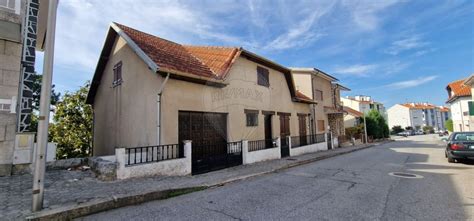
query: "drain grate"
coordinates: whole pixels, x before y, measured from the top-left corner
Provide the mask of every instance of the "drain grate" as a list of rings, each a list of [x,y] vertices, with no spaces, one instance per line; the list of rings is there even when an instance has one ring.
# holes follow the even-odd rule
[[[423,176],[415,174],[400,172],[393,172],[389,173],[389,175],[402,178],[423,178]]]

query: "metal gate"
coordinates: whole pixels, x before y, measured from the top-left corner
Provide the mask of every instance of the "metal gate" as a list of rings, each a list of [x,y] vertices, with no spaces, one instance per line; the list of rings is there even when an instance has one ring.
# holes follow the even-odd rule
[[[279,113],[280,121],[280,126],[281,146],[281,157],[286,157],[290,155],[289,147],[289,143],[288,136],[290,136],[290,131],[289,118],[290,114],[288,113]]]
[[[221,169],[242,164],[242,149],[241,142],[237,142],[227,143],[227,114],[223,113],[195,112],[185,111],[179,111],[179,140],[192,140],[192,174],[199,174]]]
[[[326,139],[327,143],[328,150],[331,149],[332,149],[332,133],[330,132],[328,133],[327,134],[327,141]]]

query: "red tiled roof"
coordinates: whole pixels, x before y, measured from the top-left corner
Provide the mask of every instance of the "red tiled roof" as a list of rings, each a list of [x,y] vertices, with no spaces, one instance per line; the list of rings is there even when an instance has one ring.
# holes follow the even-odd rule
[[[453,94],[452,97],[450,94],[447,102],[449,102],[455,99],[455,98],[467,96],[471,96],[471,87],[464,84],[465,79],[460,79],[462,80],[459,80],[449,83],[447,87],[448,91],[451,90]]]
[[[362,117],[363,115],[363,113],[358,111],[346,106],[344,106],[343,109],[351,115],[352,115],[356,117]]]
[[[440,107],[440,111],[443,112],[448,112],[451,110],[447,107],[446,107],[442,106],[444,107]]]
[[[304,94],[298,90],[296,92],[296,97],[307,100],[312,100],[312,99]]]
[[[404,103],[406,104],[401,104],[401,105],[409,108],[418,109],[434,109],[436,106],[432,104],[426,103]]]
[[[220,79],[225,75],[236,55],[237,55],[238,48],[212,47],[186,46],[151,35],[120,24],[115,24],[141,48],[145,53],[151,59],[163,70],[174,71],[191,74],[199,76]]]

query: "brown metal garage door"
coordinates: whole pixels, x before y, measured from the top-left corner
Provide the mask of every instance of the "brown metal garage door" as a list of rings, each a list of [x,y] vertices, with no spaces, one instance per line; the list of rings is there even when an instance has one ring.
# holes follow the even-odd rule
[[[192,140],[192,174],[199,174],[228,167],[242,164],[242,160],[241,149],[236,151],[235,148],[231,151],[227,144],[227,113],[221,113],[197,112],[183,111],[179,111],[179,140]]]

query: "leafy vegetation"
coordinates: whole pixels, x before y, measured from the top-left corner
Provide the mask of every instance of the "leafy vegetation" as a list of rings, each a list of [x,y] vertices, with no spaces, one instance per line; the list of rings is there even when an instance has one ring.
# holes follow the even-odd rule
[[[371,136],[376,139],[384,138],[388,138],[389,136],[389,128],[384,117],[376,110],[372,110],[366,115],[365,119],[366,117],[367,132],[368,136]]]
[[[38,122],[38,115],[40,103],[40,99],[42,80],[42,75],[36,74],[35,74],[31,76],[33,77],[32,90],[33,94],[32,105],[33,115],[32,113],[31,120],[30,131],[37,132]],[[52,106],[56,105],[60,98],[60,93],[55,92],[55,85],[52,85],[51,92],[51,100],[50,102]]]
[[[452,119],[448,119],[445,123],[446,128],[449,132],[453,132],[453,123]]]
[[[88,82],[76,91],[71,93],[67,92],[65,94],[57,103],[52,125],[50,125],[50,137],[52,141],[57,143],[57,157],[60,159],[90,156],[92,144],[92,128],[93,124],[92,117],[92,110],[91,106],[85,103],[90,83]]]
[[[392,132],[393,134],[397,134],[402,132],[405,131],[401,126],[397,125],[392,127]]]
[[[434,133],[434,128],[431,126],[424,126],[423,129],[424,132],[427,133]]]

